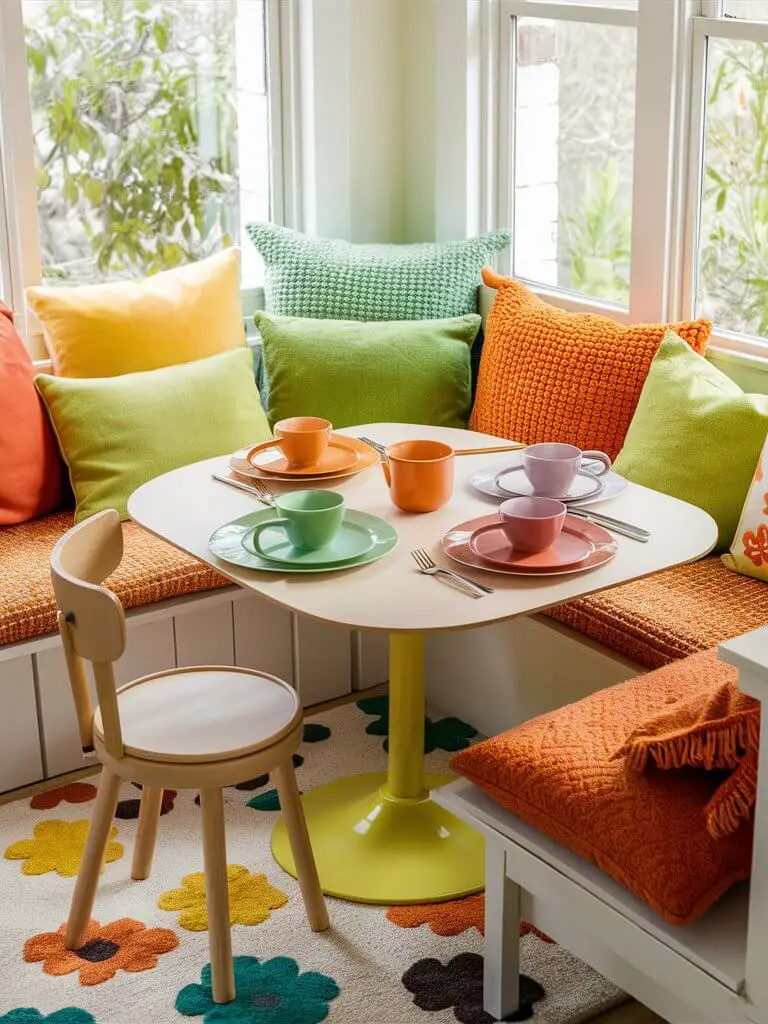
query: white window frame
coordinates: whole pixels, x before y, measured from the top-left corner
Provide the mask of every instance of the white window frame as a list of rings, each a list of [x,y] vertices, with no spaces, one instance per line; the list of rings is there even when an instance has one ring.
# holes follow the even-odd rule
[[[21,0],[0,0],[0,266],[8,291],[7,300],[17,316],[17,325],[33,357],[45,359],[47,355],[40,326],[25,307],[24,290],[42,282],[37,213],[37,194],[22,5]],[[265,0],[267,73],[270,157],[270,202],[272,221],[294,224],[298,214],[291,197],[298,191],[292,184],[300,170],[300,149],[293,126],[295,89],[290,88],[298,76],[294,42],[298,0]],[[242,298],[245,316],[263,304],[263,288],[243,290]]]
[[[717,17],[723,8],[719,0],[709,3],[705,1],[701,15],[692,19],[693,45],[691,63],[692,80],[690,114],[690,130],[688,142],[689,164],[687,180],[683,257],[682,307],[690,315],[694,310],[698,263],[697,256],[701,208],[700,197],[703,184],[704,159],[706,142],[705,133],[708,39],[715,38],[768,43],[768,24],[732,18]],[[711,346],[727,357],[758,362],[768,368],[768,337],[763,340],[744,334],[718,329],[715,324]]]
[[[484,160],[496,171],[478,177],[484,194],[482,219],[476,222],[477,230],[514,226],[513,176],[514,132],[514,16],[636,27],[638,35],[630,295],[628,308],[527,280],[526,284],[544,299],[571,311],[603,313],[622,322],[664,322],[689,319],[693,314],[704,131],[706,40],[709,36],[768,41],[768,24],[721,17],[723,0],[640,0],[638,9],[556,0],[483,0],[483,33],[479,44],[468,31],[464,36],[469,68],[480,62],[485,68],[478,119],[484,127]],[[714,331],[710,349],[722,358],[746,361],[768,369],[768,341],[719,330]],[[454,50],[459,42],[456,32],[450,42]],[[511,255],[501,269],[511,271]]]

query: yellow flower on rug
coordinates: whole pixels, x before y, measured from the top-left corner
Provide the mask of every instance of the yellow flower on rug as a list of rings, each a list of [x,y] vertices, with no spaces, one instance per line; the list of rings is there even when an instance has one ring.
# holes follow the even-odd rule
[[[288,895],[271,885],[264,874],[252,874],[242,865],[232,864],[227,869],[229,896],[229,914],[230,924],[257,925],[268,919],[272,910],[280,908],[288,902]],[[184,876],[181,888],[164,892],[157,903],[160,908],[169,911],[181,911],[178,923],[180,927],[190,931],[202,931],[208,929],[208,921],[204,875],[203,871]]]
[[[37,823],[33,829],[33,838],[20,840],[11,844],[4,852],[5,859],[26,861],[21,870],[24,875],[38,875],[53,871],[64,877],[71,877],[77,874],[82,858],[90,822],[84,819],[75,821],[47,820]],[[104,861],[110,862],[120,859],[124,851],[123,844],[112,841],[118,833],[118,829],[112,827]]]

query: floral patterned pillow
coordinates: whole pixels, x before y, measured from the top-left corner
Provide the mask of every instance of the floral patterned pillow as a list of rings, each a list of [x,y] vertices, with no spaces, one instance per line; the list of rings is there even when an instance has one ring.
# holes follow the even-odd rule
[[[768,582],[768,437],[767,437],[760,456],[750,489],[743,507],[738,527],[729,552],[721,557],[723,561],[730,569]]]

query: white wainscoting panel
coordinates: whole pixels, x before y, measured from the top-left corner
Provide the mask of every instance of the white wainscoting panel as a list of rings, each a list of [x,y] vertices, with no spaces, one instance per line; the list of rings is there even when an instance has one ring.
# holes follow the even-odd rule
[[[230,666],[235,664],[233,624],[233,607],[231,601],[224,601],[186,612],[174,615],[174,623],[176,654],[177,667],[204,665]]]
[[[296,685],[305,707],[351,692],[351,652],[352,646],[351,631],[345,628],[334,626],[303,616],[294,616],[294,657],[296,668]]]
[[[43,768],[39,736],[32,657],[28,655],[0,663],[0,706],[2,710],[0,717],[0,793],[25,785],[43,778]]]
[[[353,689],[360,690],[375,686],[387,681],[389,672],[388,659],[389,635],[383,632],[361,631],[356,634],[353,652],[356,648],[356,656],[353,665]]]
[[[86,764],[81,751],[76,716],[61,648],[57,646],[36,653],[40,704],[43,729],[42,739],[46,756],[47,777],[50,777],[82,767]],[[175,663],[173,620],[168,617],[141,623],[133,623],[128,618],[126,651],[115,667],[115,675],[119,686],[140,676],[174,667]],[[96,700],[92,685],[92,697]]]
[[[427,698],[445,712],[467,721],[485,735],[495,735],[526,720],[577,700],[600,689],[640,674],[644,670],[608,650],[549,620],[531,616],[485,627],[433,634],[427,640]]]
[[[271,673],[295,686],[295,676],[293,658],[292,623],[291,613],[279,605],[256,596],[248,596],[234,600],[233,607],[235,665]]]

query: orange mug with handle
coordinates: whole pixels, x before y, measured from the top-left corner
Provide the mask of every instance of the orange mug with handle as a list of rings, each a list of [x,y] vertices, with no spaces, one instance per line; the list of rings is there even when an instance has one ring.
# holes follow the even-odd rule
[[[454,449],[445,443],[431,440],[410,440],[396,443],[388,447],[386,460],[382,460],[382,467],[393,503],[403,511],[422,513],[435,511],[447,503],[452,494],[454,469]]]

